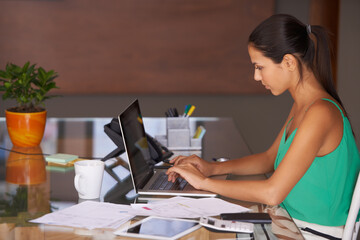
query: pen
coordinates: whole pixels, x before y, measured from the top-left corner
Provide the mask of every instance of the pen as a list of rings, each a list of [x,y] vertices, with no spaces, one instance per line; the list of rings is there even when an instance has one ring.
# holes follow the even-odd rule
[[[177,109],[175,108],[169,108],[166,113],[165,112],[166,117],[177,117],[179,116],[178,113]]]
[[[202,127],[201,131],[198,137],[199,139],[203,138],[204,134],[205,136],[206,129]]]
[[[173,108],[174,114],[175,117],[179,117],[179,116],[178,112],[176,108]]]
[[[185,109],[183,116],[184,118],[186,116],[191,106],[189,105],[187,105],[186,104]]]
[[[175,117],[175,113],[173,109],[174,108],[169,108],[170,114],[171,112],[171,117]]]
[[[173,116],[172,112],[169,108],[166,113],[166,116],[169,117],[173,117]]]
[[[186,113],[186,117],[190,117],[195,109],[196,107],[193,105],[192,105],[189,110],[187,114]]]
[[[203,127],[202,126],[198,126],[193,137],[194,138],[199,138],[200,135],[202,131]]]

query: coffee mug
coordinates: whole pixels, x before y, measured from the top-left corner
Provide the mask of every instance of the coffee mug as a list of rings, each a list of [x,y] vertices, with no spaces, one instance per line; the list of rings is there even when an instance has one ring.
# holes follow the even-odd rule
[[[75,169],[75,173],[74,184],[75,188],[78,192],[79,198],[86,199],[95,199],[100,197],[101,188],[104,170],[104,162],[97,160],[85,160],[81,161],[78,161],[74,163]]]

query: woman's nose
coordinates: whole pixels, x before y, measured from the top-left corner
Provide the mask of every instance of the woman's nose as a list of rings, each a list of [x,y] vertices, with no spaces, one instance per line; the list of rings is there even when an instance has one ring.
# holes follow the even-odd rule
[[[261,73],[260,75],[259,71],[255,70],[254,73],[254,80],[257,81],[261,81],[262,77],[261,79]]]

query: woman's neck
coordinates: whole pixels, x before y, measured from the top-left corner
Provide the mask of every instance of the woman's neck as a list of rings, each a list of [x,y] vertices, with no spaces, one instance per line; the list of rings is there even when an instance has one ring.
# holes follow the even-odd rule
[[[299,110],[307,108],[307,107],[315,101],[321,98],[325,97],[329,97],[329,95],[324,89],[318,81],[312,72],[305,70],[303,75],[303,79],[298,81],[297,82],[293,87],[289,89],[289,91],[294,101],[295,106]]]

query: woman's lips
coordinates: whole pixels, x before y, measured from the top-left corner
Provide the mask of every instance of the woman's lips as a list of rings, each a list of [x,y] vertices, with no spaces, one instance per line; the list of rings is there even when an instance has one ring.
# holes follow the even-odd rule
[[[266,89],[270,89],[271,88],[267,85],[263,84],[263,85]]]

